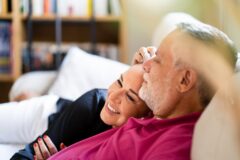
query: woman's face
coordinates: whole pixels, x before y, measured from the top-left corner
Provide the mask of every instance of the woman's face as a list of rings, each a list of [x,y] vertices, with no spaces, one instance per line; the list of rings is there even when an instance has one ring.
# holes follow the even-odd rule
[[[108,95],[104,106],[102,110],[100,115],[102,120],[107,124],[116,127],[120,126],[125,123],[128,119],[128,118],[133,117],[139,118],[140,117],[146,116],[149,111],[149,110],[145,103],[139,98],[138,93],[139,90],[143,81],[143,70],[141,65],[133,65],[129,70],[122,74],[121,74],[120,78],[111,85],[108,90]]]

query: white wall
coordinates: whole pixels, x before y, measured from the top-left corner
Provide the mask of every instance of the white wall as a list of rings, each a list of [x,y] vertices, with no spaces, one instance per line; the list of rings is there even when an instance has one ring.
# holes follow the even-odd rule
[[[192,15],[197,18],[201,18],[202,13],[201,4],[201,0],[124,0],[124,8],[126,17],[125,18],[127,34],[127,43],[128,61],[130,64],[133,54],[142,46],[147,46],[151,45],[152,36],[155,29],[161,20],[164,15],[169,12],[179,12],[179,11],[188,13]]]
[[[203,21],[212,25],[218,28],[227,34],[233,41],[238,49],[240,49],[240,11],[239,9],[240,5],[239,0],[231,1],[233,0],[202,0],[202,4],[205,5],[201,7],[202,9],[201,16]]]

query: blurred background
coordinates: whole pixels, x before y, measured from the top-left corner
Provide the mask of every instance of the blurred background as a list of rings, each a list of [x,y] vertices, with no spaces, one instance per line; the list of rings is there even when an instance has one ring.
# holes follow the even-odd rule
[[[204,22],[212,25],[218,28],[227,33],[230,37],[236,44],[239,49],[240,45],[239,37],[240,38],[240,0],[151,0],[147,1],[143,0],[133,0],[125,2],[125,10],[126,14],[125,19],[127,23],[127,27],[128,53],[134,53],[140,46],[144,46],[152,44],[152,38],[157,26],[160,22],[163,17],[168,13],[173,12],[183,12],[187,13],[200,20]]]
[[[0,0],[0,102],[4,102],[8,100],[8,93],[11,86],[18,77],[27,72],[41,70],[57,70],[68,51],[73,46],[77,46],[92,54],[102,56],[117,61],[130,64],[133,54],[142,46],[148,46],[153,44],[154,35],[158,26],[165,15],[172,12],[184,12],[204,22],[212,25],[227,33],[239,49],[240,45],[240,0],[141,0]]]

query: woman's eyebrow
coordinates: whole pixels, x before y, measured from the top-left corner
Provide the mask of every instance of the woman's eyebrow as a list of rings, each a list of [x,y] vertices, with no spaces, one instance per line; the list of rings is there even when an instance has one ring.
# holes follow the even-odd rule
[[[121,82],[123,82],[123,75],[121,73],[120,78]]]
[[[134,90],[130,88],[129,91],[136,95],[138,98],[138,93],[134,91]],[[123,75],[121,73],[120,78],[121,82],[123,82]]]
[[[128,90],[130,91],[138,97],[138,93],[131,89]]]

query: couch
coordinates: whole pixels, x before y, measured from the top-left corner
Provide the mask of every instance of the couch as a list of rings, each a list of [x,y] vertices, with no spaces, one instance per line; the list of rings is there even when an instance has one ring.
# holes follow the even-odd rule
[[[20,94],[25,93],[34,93],[30,95],[36,96],[45,95],[55,95],[66,99],[75,100],[84,93],[94,88],[108,88],[109,85],[118,78],[122,72],[126,71],[129,67],[129,65],[90,54],[76,47],[70,49],[61,65],[60,69],[57,71],[37,71],[31,72],[24,74],[20,77],[17,80],[13,85],[9,93],[9,99],[12,100],[16,99]],[[12,155],[14,153],[24,146],[25,144],[30,142],[27,140],[14,140],[8,144],[0,144],[0,159],[2,160],[9,159]]]

